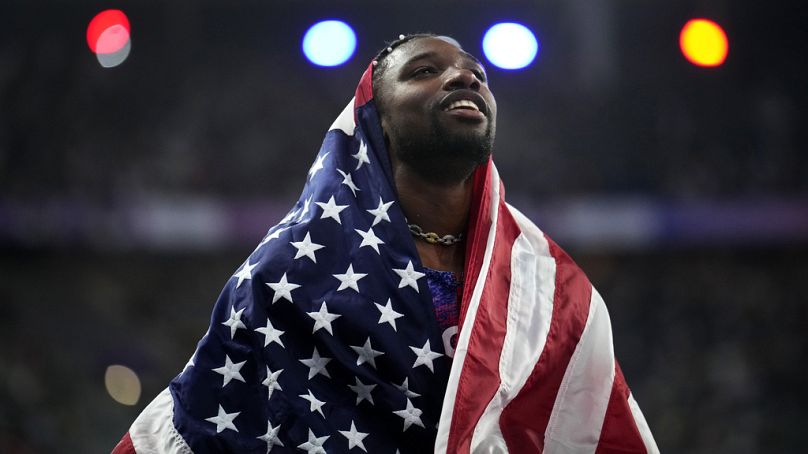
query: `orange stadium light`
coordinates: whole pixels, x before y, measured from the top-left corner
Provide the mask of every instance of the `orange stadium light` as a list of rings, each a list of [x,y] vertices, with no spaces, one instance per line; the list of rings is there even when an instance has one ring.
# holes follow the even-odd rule
[[[692,63],[699,66],[708,67],[715,67],[724,63],[728,53],[728,41],[725,31],[716,23],[706,19],[692,19],[687,22],[681,30],[679,42],[683,55]]]

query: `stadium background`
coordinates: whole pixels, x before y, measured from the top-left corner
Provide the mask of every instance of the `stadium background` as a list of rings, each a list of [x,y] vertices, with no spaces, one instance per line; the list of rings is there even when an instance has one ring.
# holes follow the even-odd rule
[[[585,0],[517,1],[241,1],[5,1],[0,7],[0,405],[0,453],[108,452],[140,411],[184,365],[207,326],[210,310],[219,290],[267,230],[283,216],[297,196],[326,129],[351,97],[357,80],[375,51],[402,32],[431,31],[452,35],[481,58],[480,39],[487,26],[506,19],[529,25],[542,44],[537,60],[525,70],[510,72],[489,67],[490,83],[500,105],[495,158],[512,201],[573,255],[606,299],[612,317],[618,358],[663,453],[714,453],[801,452],[808,420],[805,380],[808,258],[808,159],[805,150],[806,67],[804,51],[808,30],[804,5],[798,2]],[[359,40],[356,55],[344,65],[333,69],[311,66],[300,52],[300,40],[311,23],[334,17],[352,24]],[[120,66],[103,69],[84,41],[87,24],[96,13],[111,7],[123,9],[131,21],[131,54]],[[678,50],[678,33],[686,20],[704,16],[721,24],[729,35],[730,54],[723,66],[707,69],[689,64]],[[117,363],[137,373],[142,392],[134,406],[116,402],[105,387],[105,372]]]

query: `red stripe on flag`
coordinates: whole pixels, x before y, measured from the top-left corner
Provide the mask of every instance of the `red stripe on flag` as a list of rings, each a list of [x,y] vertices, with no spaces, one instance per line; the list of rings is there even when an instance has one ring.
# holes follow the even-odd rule
[[[355,92],[354,109],[354,119],[356,123],[356,110],[370,101],[373,97],[372,77],[373,71],[373,66],[371,63],[366,69],[361,78]]]
[[[135,450],[129,433],[127,432],[113,449],[111,454],[137,454]]]
[[[521,232],[518,225],[509,212],[500,192],[496,231],[491,259],[485,283],[469,340],[468,349],[460,376],[455,399],[452,422],[447,443],[447,452],[469,452],[474,429],[488,404],[500,386],[499,367],[500,357],[507,327],[507,302],[510,289],[511,271],[511,252],[515,241]],[[480,241],[485,244],[486,237]]]
[[[549,250],[556,262],[555,292],[553,302],[553,315],[545,346],[530,376],[519,394],[505,407],[500,418],[500,428],[510,453],[534,453],[543,451],[545,433],[560,386],[571,357],[580,339],[588,316],[592,287],[585,275],[565,252],[548,237]]]
[[[629,390],[619,365],[615,361],[615,377],[597,449],[595,454],[619,454],[640,453],[645,454],[647,451],[636,424],[628,402]]]
[[[461,301],[460,316],[458,326],[462,327],[469,302],[471,298],[483,262],[488,233],[491,225],[491,212],[490,208],[491,190],[491,174],[492,162],[490,158],[487,163],[478,167],[473,176],[473,185],[471,207],[477,207],[479,210],[471,210],[469,217],[468,238],[465,253],[465,281],[463,287],[463,293]]]

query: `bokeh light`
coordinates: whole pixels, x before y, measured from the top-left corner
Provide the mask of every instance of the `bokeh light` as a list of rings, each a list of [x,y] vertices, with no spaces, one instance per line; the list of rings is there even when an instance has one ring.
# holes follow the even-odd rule
[[[500,68],[511,70],[524,68],[531,64],[535,59],[539,49],[539,44],[533,32],[523,25],[516,23],[498,23],[489,28],[485,33],[482,43],[483,51],[487,59],[494,65]]]
[[[120,24],[115,24],[104,30],[98,37],[96,47],[96,53],[105,54],[115,53],[123,49],[128,44],[130,37],[128,29]]]
[[[87,28],[87,41],[88,45],[93,52],[112,53],[122,49],[129,39],[130,29],[130,24],[126,15],[121,10],[111,9],[98,13],[90,22]],[[109,33],[110,29],[114,32]]]
[[[344,22],[337,20],[325,20],[317,23],[308,29],[304,36],[302,44],[303,51],[308,60],[316,65],[330,67],[341,65],[351,58],[356,48],[356,37],[352,28]]]
[[[135,372],[126,366],[118,365],[111,365],[106,369],[104,381],[107,391],[114,400],[122,404],[131,406],[137,404],[141,393],[141,384],[139,378]]]
[[[111,53],[103,53],[99,52],[95,54],[100,65],[105,68],[111,68],[119,65],[125,61],[131,50],[131,41],[127,41],[122,48],[115,52]]]
[[[87,28],[87,44],[95,54],[102,67],[108,68],[120,65],[128,56],[131,50],[130,24],[126,15],[121,10],[110,9],[97,14],[90,22]]]
[[[680,47],[684,56],[692,63],[699,66],[710,67],[720,66],[726,59],[728,52],[728,40],[725,32],[719,25],[712,21],[705,19],[692,19],[685,24],[680,33]]]

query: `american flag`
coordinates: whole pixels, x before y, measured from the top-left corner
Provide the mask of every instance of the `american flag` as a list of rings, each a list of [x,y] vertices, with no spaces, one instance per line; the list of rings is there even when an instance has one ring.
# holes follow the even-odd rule
[[[659,452],[642,414],[629,391],[613,353],[609,316],[601,298],[571,259],[522,214],[506,203],[495,165],[490,161],[475,172],[474,198],[469,226],[459,334],[453,360],[447,356],[423,269],[393,187],[388,158],[373,100],[369,65],[352,100],[328,131],[298,203],[278,225],[274,226],[226,284],[214,307],[210,326],[184,370],[142,411],[113,453],[307,452],[436,453],[479,452],[648,453]]]

